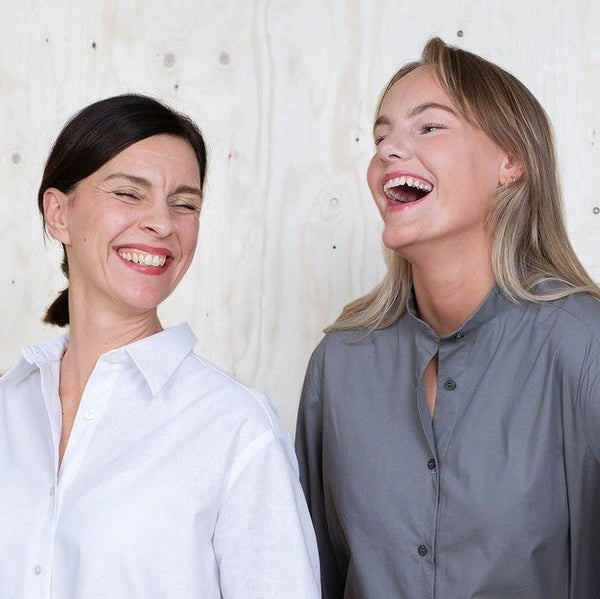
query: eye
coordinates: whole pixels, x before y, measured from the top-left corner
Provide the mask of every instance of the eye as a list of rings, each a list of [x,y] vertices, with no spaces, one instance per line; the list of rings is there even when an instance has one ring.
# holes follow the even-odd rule
[[[374,139],[374,143],[376,147],[377,146],[385,139],[385,136],[381,135],[380,136],[376,136]]]
[[[141,199],[139,195],[137,193],[130,191],[124,191],[118,190],[120,191],[113,191],[114,195],[120,198],[126,199],[137,200]]]
[[[426,123],[422,125],[421,124],[420,130],[419,128],[420,133],[425,134],[444,128],[444,126],[438,123]]]
[[[194,203],[182,201],[178,201],[171,204],[171,207],[177,211],[183,213],[189,213],[198,214],[200,211],[200,206]]]

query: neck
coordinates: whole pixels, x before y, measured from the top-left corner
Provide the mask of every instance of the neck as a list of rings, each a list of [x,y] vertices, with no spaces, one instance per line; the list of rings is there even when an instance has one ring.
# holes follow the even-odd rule
[[[97,305],[79,296],[76,289],[69,288],[69,312],[70,320],[68,345],[61,362],[61,389],[68,390],[80,397],[91,374],[100,356],[106,352],[124,346],[161,331],[162,328],[155,309],[139,314],[125,314],[112,310],[103,310]]]
[[[438,336],[443,336],[451,333],[461,327],[477,310],[489,293],[495,282],[488,252],[470,252],[465,248],[463,252],[444,252],[445,260],[440,256],[431,256],[427,259],[412,263],[413,281],[419,317],[432,327]],[[450,261],[446,256],[451,256]]]

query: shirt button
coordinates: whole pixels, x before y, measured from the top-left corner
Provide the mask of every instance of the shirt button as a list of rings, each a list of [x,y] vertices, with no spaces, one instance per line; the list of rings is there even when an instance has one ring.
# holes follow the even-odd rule
[[[84,413],[84,418],[87,420],[93,420],[95,416],[94,412],[90,410],[89,410]]]
[[[452,337],[453,340],[459,340],[463,338],[464,337],[464,333],[460,332],[456,332]]]
[[[451,391],[455,390],[457,385],[456,386],[456,382],[452,379],[450,378],[445,381],[444,386],[446,390]]]
[[[55,492],[55,488],[56,487],[52,486],[49,491],[49,495],[52,496],[54,496]]]
[[[428,553],[428,549],[425,544],[424,546],[423,544],[418,546],[418,553],[421,557],[425,557]]]
[[[40,565],[36,565],[33,570],[35,575],[40,575],[42,571],[42,569]]]
[[[428,460],[427,465],[428,469],[430,470],[434,470],[436,467],[436,460],[432,458]]]

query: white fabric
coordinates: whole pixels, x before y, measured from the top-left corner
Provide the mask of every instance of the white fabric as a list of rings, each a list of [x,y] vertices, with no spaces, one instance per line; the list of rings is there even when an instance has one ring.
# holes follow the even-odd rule
[[[24,349],[22,360],[0,380],[0,598],[5,599],[133,599],[244,598],[310,599],[320,597],[317,549],[290,441],[266,397],[246,387],[191,352],[196,340],[188,325],[180,325],[101,356],[85,388],[61,467],[58,472],[58,451],[61,423],[58,389],[60,361],[68,336]]]

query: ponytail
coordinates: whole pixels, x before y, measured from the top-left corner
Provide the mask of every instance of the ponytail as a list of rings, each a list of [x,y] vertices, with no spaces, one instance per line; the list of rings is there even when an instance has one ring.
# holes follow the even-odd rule
[[[49,324],[64,327],[68,325],[70,321],[69,312],[68,285],[58,296],[48,308],[42,322]],[[69,279],[69,270],[65,247],[63,246],[64,257],[61,265],[61,269],[66,278]]]

